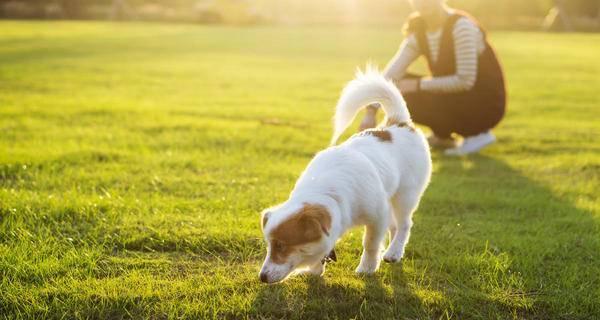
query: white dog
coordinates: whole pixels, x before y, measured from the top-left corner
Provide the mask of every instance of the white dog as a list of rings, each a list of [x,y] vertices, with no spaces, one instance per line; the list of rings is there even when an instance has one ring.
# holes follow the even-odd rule
[[[380,264],[382,243],[389,229],[391,241],[383,257],[386,262],[398,262],[403,256],[412,224],[412,216],[429,182],[431,173],[431,161],[429,147],[423,133],[413,126],[404,99],[393,83],[385,79],[379,72],[370,69],[365,73],[358,72],[357,77],[345,87],[336,108],[334,133],[331,147],[317,154],[302,174],[286,202],[263,211],[262,216],[263,233],[268,246],[267,255],[260,272],[261,281],[271,283],[281,281],[294,272],[305,272],[320,275],[324,272],[326,258],[335,259],[334,244],[349,228],[365,224],[362,258],[355,272],[370,274],[375,272]],[[339,146],[335,146],[338,139],[352,121],[358,111],[372,103],[379,103],[387,115],[384,124],[378,128],[361,132]]]

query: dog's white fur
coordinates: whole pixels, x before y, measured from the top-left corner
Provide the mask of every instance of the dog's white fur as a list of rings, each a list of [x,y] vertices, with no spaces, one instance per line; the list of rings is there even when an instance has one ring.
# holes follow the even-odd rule
[[[391,241],[384,255],[384,260],[397,263],[403,256],[412,224],[412,216],[429,182],[431,173],[431,161],[429,147],[423,133],[418,129],[392,125],[379,128],[390,133],[391,141],[384,141],[375,135],[365,134],[356,135],[340,145],[331,147],[318,153],[301,175],[287,201],[282,204],[264,211],[266,222],[263,231],[268,244],[267,255],[261,270],[261,280],[271,283],[283,280],[295,271],[302,270],[319,275],[325,270],[321,260],[334,246],[337,240],[350,228],[362,225],[366,226],[363,241],[363,253],[356,272],[369,274],[375,272],[380,266],[382,245],[386,232],[390,232]],[[393,83],[387,80],[377,71],[368,68],[366,73],[358,72],[356,79],[350,82],[343,91],[336,108],[332,145],[336,142],[354,118],[357,112],[371,103],[379,103],[386,114],[386,123],[410,123],[411,119],[405,101]],[[288,257],[285,263],[276,264],[271,258],[270,231],[294,215],[306,203],[323,205],[331,215],[331,227],[322,236],[320,240],[305,244]]]

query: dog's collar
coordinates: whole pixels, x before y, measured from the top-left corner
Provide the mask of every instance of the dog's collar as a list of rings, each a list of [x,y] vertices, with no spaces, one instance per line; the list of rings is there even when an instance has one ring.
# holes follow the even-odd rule
[[[331,250],[321,261],[322,264],[333,262],[337,262],[337,258],[335,250],[335,248]]]

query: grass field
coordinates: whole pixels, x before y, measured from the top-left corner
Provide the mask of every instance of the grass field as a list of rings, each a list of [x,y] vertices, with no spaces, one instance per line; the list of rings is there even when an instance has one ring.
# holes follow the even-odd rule
[[[415,224],[405,259],[399,266],[384,264],[376,276],[362,277],[352,273],[359,260],[361,230],[354,230],[338,243],[338,262],[330,265],[324,278],[297,277],[273,286],[262,285],[256,277],[265,251],[260,232],[259,211],[285,199],[295,180],[315,152],[326,146],[330,136],[332,109],[342,86],[353,76],[354,68],[370,59],[382,65],[393,55],[402,37],[399,29],[257,28],[206,27],[189,25],[19,22],[0,23],[0,318],[329,318],[590,319],[600,317],[600,69],[600,35],[499,32],[490,35],[506,66],[510,95],[509,115],[496,131],[500,142],[477,156],[450,159],[434,153],[434,178],[415,216]]]

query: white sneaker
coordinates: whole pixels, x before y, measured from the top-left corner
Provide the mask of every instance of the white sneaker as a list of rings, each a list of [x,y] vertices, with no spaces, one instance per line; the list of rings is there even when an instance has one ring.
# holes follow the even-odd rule
[[[485,147],[495,142],[496,140],[495,136],[489,131],[477,135],[464,138],[463,143],[459,146],[455,148],[445,150],[444,154],[451,156],[456,156],[465,155],[478,152]]]

